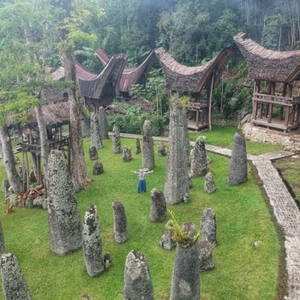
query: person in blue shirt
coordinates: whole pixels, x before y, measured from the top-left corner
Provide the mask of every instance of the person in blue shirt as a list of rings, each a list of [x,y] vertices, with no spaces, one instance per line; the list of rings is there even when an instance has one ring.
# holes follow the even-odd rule
[[[139,179],[138,188],[138,193],[142,193],[146,192],[146,182],[145,177],[148,173],[149,174],[153,173],[153,169],[152,172],[145,168],[146,169],[141,169],[138,171],[132,171],[133,173],[138,175]]]

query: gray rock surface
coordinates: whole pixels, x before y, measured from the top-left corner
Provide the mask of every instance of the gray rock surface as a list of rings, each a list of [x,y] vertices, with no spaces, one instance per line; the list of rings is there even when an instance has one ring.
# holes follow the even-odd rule
[[[132,156],[131,149],[130,147],[124,146],[123,151],[123,158],[122,156],[123,162],[130,162],[132,160]]]
[[[108,125],[107,116],[104,107],[101,106],[99,109],[98,114],[98,120],[100,131],[100,135],[102,140],[107,139],[109,139],[108,129]]]
[[[165,148],[164,142],[163,141],[159,141],[157,146],[158,148],[158,156],[163,157],[161,156],[166,156],[167,154]]]
[[[205,137],[199,136],[196,141],[194,147],[191,151],[191,176],[193,177],[197,177],[205,175],[208,171],[207,160],[205,145]]]
[[[113,130],[112,136],[113,144],[113,151],[115,154],[122,153],[121,141],[120,136],[120,132],[118,126],[114,125]]]
[[[143,137],[142,156],[142,167],[151,170],[155,167],[154,152],[154,146],[152,133],[151,122],[150,120],[145,120],[143,126]]]
[[[173,270],[171,289],[170,300],[200,300],[200,275],[199,277],[200,269],[200,245],[198,240],[197,240],[189,246],[185,247],[177,243],[175,262]],[[183,226],[183,231],[191,232],[189,235],[191,242],[197,233],[195,226],[191,223],[186,222]]]
[[[90,125],[91,141],[91,146],[97,147],[95,148],[97,149],[101,149],[103,146],[102,140],[100,134],[100,128],[98,119],[98,115],[95,113],[91,113]]]
[[[140,142],[139,138],[136,138],[136,145],[135,143],[136,147],[135,150],[135,154],[137,154],[141,153],[141,149]]]
[[[186,144],[187,132],[187,126],[186,113],[185,109],[181,106],[179,98],[173,98],[170,102],[170,112],[169,135],[169,143],[167,159],[165,185],[164,194],[167,203],[172,204],[180,203],[189,198],[189,188],[188,161]]]
[[[25,280],[17,260],[15,256],[10,253],[2,254],[0,263],[2,279],[2,287],[5,300],[32,300],[32,297],[28,288],[28,286]]]
[[[207,241],[214,247],[217,245],[217,239],[216,235],[217,229],[216,222],[216,218],[214,210],[211,208],[209,208],[204,210],[201,219],[200,223],[200,227],[202,230],[202,240]]]
[[[98,159],[98,155],[97,148],[94,146],[90,146],[89,150],[89,154],[90,160],[96,160]]]
[[[205,175],[204,186],[204,191],[207,193],[213,193],[216,189],[214,180],[213,175],[211,172],[209,172]]]
[[[63,255],[81,248],[82,244],[81,225],[80,216],[78,211],[74,188],[65,161],[63,152],[58,150],[52,150],[50,153],[48,163],[48,211],[48,219],[49,227],[50,245],[51,251],[59,255]]]
[[[205,271],[214,269],[215,266],[214,265],[212,257],[213,249],[212,245],[208,242],[203,240],[199,242],[200,246],[200,271]]]
[[[127,256],[125,265],[124,280],[124,287],[123,291],[124,295],[123,295],[125,300],[153,300],[154,298],[153,288],[151,278],[149,267],[146,258],[143,254],[136,251],[131,251]]]
[[[173,239],[173,231],[170,229],[168,227],[172,221],[170,220],[169,220],[166,225],[166,227],[164,235],[162,235],[159,245],[165,250],[171,250],[176,247],[176,243]]]
[[[114,201],[112,205],[113,206],[114,218],[114,233],[115,241],[118,243],[125,243],[128,239],[127,221],[126,218],[125,210],[121,202],[117,201]]]
[[[93,168],[93,175],[99,175],[103,173],[104,172],[104,168],[102,162],[101,162],[98,160],[94,163]]]
[[[152,189],[151,194],[152,203],[151,206],[150,210],[149,219],[153,222],[162,222],[166,217],[167,210],[166,205],[165,198],[162,192],[157,189]]]
[[[82,232],[82,236],[83,244],[82,242],[83,250],[83,254],[85,266],[88,274],[92,277],[98,276],[103,273],[105,269],[103,260],[102,255],[102,244],[100,234],[99,221],[97,209],[95,205],[90,205],[87,209],[84,216],[83,227]]]
[[[246,146],[244,137],[237,133],[234,135],[233,142],[232,153],[230,161],[228,180],[229,185],[237,185],[243,183],[247,181],[247,159]]]

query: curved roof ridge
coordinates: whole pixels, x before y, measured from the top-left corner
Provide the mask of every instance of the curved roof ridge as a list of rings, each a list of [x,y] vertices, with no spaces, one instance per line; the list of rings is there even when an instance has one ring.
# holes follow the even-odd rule
[[[76,70],[76,74],[78,78],[88,80],[92,79],[98,76],[96,75],[98,74],[93,73],[81,64],[80,63],[76,61],[75,66]]]
[[[215,55],[211,60],[200,66],[191,67],[183,65],[178,62],[168,53],[162,48],[155,49],[155,54],[156,54],[164,71],[167,82],[168,88],[173,91],[200,92],[204,85],[208,85],[210,83],[213,73],[216,73],[215,81],[214,82],[214,87],[218,83],[221,75],[220,75],[227,64],[234,50],[230,45],[229,47],[224,48]]]

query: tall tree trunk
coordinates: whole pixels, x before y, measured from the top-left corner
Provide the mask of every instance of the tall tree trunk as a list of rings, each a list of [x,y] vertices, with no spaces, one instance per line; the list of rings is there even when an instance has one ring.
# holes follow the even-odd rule
[[[47,133],[46,125],[45,123],[41,105],[35,107],[35,111],[38,124],[39,133],[40,137],[41,155],[43,172],[44,176],[44,184],[46,187],[47,179],[47,171],[48,163],[49,149],[49,145]]]
[[[73,184],[76,192],[80,191],[86,187],[88,180],[86,165],[84,160],[83,149],[83,144],[81,124],[80,111],[80,94],[78,81],[76,75],[74,56],[72,50],[67,50],[64,54],[64,58],[65,80],[73,82],[74,84],[73,88],[69,89],[68,93],[70,106],[70,126],[71,160],[70,171],[72,179]]]
[[[7,127],[1,127],[0,130],[0,139],[2,146],[2,158],[3,164],[6,170],[7,176],[11,186],[13,189],[15,193],[23,193],[23,187],[21,179],[15,167],[15,161],[14,157],[13,150],[9,136]]]

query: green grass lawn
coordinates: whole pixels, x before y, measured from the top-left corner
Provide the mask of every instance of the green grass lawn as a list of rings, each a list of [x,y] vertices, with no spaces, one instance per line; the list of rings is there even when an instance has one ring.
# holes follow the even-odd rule
[[[122,298],[124,267],[126,256],[133,249],[145,254],[149,264],[156,300],[169,299],[171,281],[175,250],[168,252],[159,247],[159,242],[166,222],[154,223],[148,219],[151,204],[150,191],[153,187],[163,191],[164,185],[166,158],[155,156],[156,166],[153,174],[147,175],[147,194],[137,194],[138,178],[130,171],[140,169],[142,156],[133,154],[133,160],[128,163],[122,162],[122,154],[113,154],[111,140],[105,141],[104,148],[97,151],[104,166],[104,173],[97,176],[91,175],[93,162],[88,160],[89,139],[85,139],[85,151],[89,174],[92,181],[86,190],[77,194],[78,205],[82,219],[88,204],[95,204],[98,208],[103,251],[112,254],[112,267],[98,278],[90,278],[85,271],[82,250],[63,257],[51,253],[49,245],[47,211],[35,209],[16,208],[13,214],[4,214],[5,205],[2,200],[0,205],[1,211],[0,217],[4,232],[7,251],[15,254],[19,262],[32,294],[35,300],[68,300],[83,299],[82,294],[88,294],[93,300],[117,300]],[[167,207],[175,212],[181,223],[191,221],[199,228],[202,211],[210,206],[215,210],[217,222],[217,235],[218,245],[212,254],[216,269],[200,274],[202,300],[221,300],[274,299],[277,287],[279,263],[280,245],[275,228],[259,188],[255,182],[254,178],[249,172],[249,181],[239,186],[228,186],[227,181],[229,159],[210,153],[212,161],[209,166],[215,178],[217,190],[214,194],[204,194],[203,189],[204,177],[193,179],[190,203]],[[125,244],[117,244],[114,240],[112,203],[115,199],[121,201],[125,208],[128,223],[129,239]],[[122,139],[122,146],[130,146],[134,154],[135,140]],[[253,241],[262,241],[257,249],[253,245]],[[214,137],[208,133],[208,143]],[[1,167],[1,179],[4,179],[4,171]],[[3,191],[0,198],[4,199]],[[1,292],[0,299],[4,299]]]
[[[189,133],[189,140],[195,141],[198,136],[206,136],[206,143],[212,145],[232,149],[232,142],[234,134],[239,131],[236,127],[224,126],[213,126],[212,131],[208,131],[195,133]],[[257,155],[283,149],[283,147],[279,145],[273,145],[265,143],[254,142],[250,141],[246,141],[247,154]]]

